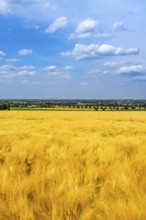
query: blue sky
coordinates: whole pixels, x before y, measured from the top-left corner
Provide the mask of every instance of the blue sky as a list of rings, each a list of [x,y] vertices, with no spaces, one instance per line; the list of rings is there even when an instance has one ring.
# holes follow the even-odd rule
[[[0,0],[0,98],[42,98],[46,99],[53,98],[62,98],[109,99],[122,99],[126,98],[141,99],[146,99],[146,45],[145,41],[146,33],[146,2],[143,0],[83,0],[71,0]]]

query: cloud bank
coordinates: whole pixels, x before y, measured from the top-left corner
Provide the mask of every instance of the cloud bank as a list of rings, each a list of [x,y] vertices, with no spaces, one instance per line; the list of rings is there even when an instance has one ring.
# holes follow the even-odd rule
[[[121,67],[118,71],[119,74],[132,74],[136,75],[140,73],[143,73],[146,69],[143,65],[132,65],[130,66],[125,66]]]
[[[136,55],[139,53],[139,49],[137,48],[130,48],[126,49],[119,47],[115,47],[111,45],[107,44],[98,45],[96,44],[76,44],[72,51],[69,51],[61,53],[63,57],[64,56],[72,56],[76,58],[77,59],[95,58],[97,58],[103,56],[113,56]]]

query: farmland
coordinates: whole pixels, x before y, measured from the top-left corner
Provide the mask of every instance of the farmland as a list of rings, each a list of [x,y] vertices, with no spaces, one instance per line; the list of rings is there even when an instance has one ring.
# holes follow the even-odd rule
[[[0,218],[2,220],[67,220],[142,220],[146,219],[146,213],[145,209],[146,205],[146,112],[142,112],[114,111],[110,112],[102,111],[65,111],[7,111],[1,111],[0,116]]]

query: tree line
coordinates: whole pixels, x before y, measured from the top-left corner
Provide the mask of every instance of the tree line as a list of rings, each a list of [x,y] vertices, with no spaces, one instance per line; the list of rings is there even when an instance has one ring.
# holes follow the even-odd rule
[[[6,101],[0,101],[0,110],[8,110],[16,108],[19,109],[23,109],[28,108],[32,109],[39,108],[63,108],[80,109],[84,109],[88,110],[88,109],[97,111],[100,110],[104,111],[108,110],[112,111],[125,110],[146,110],[146,101],[144,100],[41,100],[43,101],[37,100],[12,100],[8,101],[4,100]]]
[[[0,110],[10,110],[10,103],[9,102],[7,103],[0,103]]]

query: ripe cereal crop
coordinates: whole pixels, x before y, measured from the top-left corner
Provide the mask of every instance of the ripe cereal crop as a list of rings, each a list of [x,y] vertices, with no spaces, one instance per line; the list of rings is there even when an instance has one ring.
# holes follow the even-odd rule
[[[146,112],[56,112],[14,111],[6,112],[0,112],[0,219],[3,220],[103,220],[142,220],[146,219]]]

